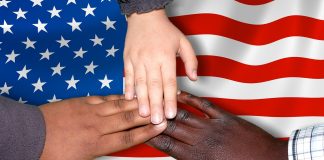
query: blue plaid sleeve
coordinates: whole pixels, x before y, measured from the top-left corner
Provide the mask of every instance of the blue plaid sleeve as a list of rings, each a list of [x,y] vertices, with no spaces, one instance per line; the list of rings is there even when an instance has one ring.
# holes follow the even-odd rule
[[[291,136],[289,142],[289,146],[288,150],[289,160],[324,160],[324,125],[317,125],[319,126],[314,126],[294,131]]]

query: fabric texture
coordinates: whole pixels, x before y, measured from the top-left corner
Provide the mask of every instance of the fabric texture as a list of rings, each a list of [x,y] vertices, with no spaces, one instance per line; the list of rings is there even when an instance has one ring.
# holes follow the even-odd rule
[[[43,149],[45,142],[45,134],[46,130],[43,116],[39,109],[39,108],[28,105],[22,104],[4,97],[0,97],[0,147],[0,160],[35,160],[39,159]]]
[[[153,10],[160,9],[164,8],[168,3],[172,1],[173,0],[118,0],[119,3],[122,11],[125,15],[129,15],[133,13],[145,13],[149,12]]]
[[[297,130],[293,132],[290,138],[289,143],[289,160],[323,160],[324,158],[324,125],[319,125],[317,126],[308,127],[306,128]]]

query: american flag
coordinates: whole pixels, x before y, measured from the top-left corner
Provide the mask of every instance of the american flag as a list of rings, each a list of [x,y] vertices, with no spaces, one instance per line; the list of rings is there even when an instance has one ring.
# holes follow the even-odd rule
[[[167,8],[171,21],[185,33],[194,46],[199,62],[199,81],[191,82],[186,78],[183,66],[179,59],[178,72],[178,80],[180,89],[207,98],[221,107],[263,128],[277,138],[286,139],[293,130],[317,124],[324,124],[324,13],[324,4],[322,0],[262,0],[258,1],[246,0],[174,0]],[[120,13],[117,3],[113,1],[103,0],[82,1],[78,0],[69,0],[54,2],[47,0],[26,0],[9,2],[5,0],[0,0],[0,27],[3,31],[0,40],[0,73],[1,77],[0,82],[1,95],[7,96],[22,102],[39,105],[57,99],[80,96],[95,95],[118,94],[122,93],[123,83],[123,64],[122,60],[123,44],[126,28],[125,18]],[[145,145],[141,145],[131,149],[98,159],[133,159],[137,157],[146,157],[150,159],[173,159],[162,153]],[[57,15],[55,10],[61,10]]]

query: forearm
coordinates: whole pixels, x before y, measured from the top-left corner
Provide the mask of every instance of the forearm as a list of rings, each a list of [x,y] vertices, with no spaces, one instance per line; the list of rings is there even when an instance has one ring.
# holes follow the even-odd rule
[[[160,9],[164,8],[168,3],[172,1],[173,0],[118,0],[118,2],[120,5],[122,13],[126,15],[129,15],[133,13],[144,13],[149,12],[153,10]]]
[[[43,149],[45,140],[45,125],[42,113],[40,111],[37,107],[34,107],[29,105],[21,104],[17,102],[4,97],[0,97],[0,154],[1,160],[13,160],[11,159],[19,160],[26,159],[30,160],[34,160],[39,159]]]

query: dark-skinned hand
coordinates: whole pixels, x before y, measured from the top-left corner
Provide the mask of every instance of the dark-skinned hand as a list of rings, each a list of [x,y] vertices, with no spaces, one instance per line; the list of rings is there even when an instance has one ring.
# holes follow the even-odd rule
[[[178,159],[189,160],[288,160],[288,151],[287,142],[278,140],[263,130],[252,124],[221,109],[204,99],[185,93],[181,93],[178,97],[178,101],[191,106],[203,112],[206,116],[205,118],[197,116],[183,109],[179,109],[178,113],[175,119],[168,122],[168,127],[162,134],[150,140],[148,144]]]

